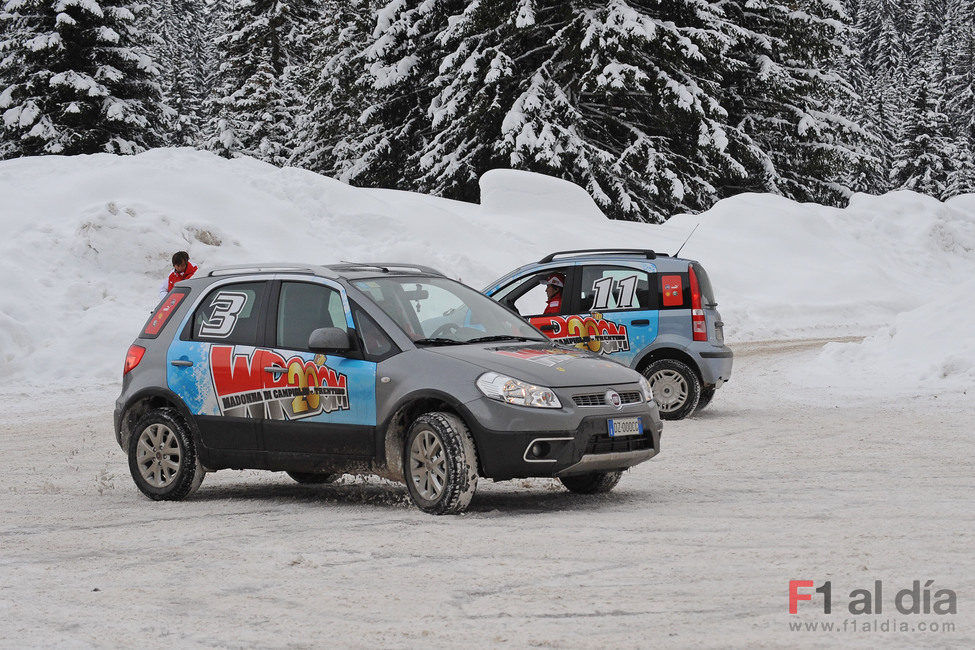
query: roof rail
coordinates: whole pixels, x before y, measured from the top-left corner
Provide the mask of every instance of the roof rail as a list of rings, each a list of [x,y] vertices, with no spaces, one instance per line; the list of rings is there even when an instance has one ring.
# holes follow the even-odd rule
[[[586,249],[559,251],[551,254],[541,259],[538,263],[546,263],[551,262],[557,257],[578,254],[590,254],[611,253],[633,255],[637,255],[651,260],[660,256],[667,257],[666,253],[658,253],[652,250],[640,249],[619,249],[606,248],[602,249]]]
[[[387,274],[391,270],[414,270],[433,275],[444,276],[443,273],[431,267],[415,264],[391,262],[349,262],[343,261],[342,264],[338,264],[328,265],[328,268],[338,271],[349,271],[361,269],[375,269]]]
[[[260,273],[283,272],[318,274],[332,276],[324,267],[307,264],[285,263],[261,263],[259,264],[252,264],[234,265],[219,267],[212,270],[207,274],[209,277],[247,273]]]

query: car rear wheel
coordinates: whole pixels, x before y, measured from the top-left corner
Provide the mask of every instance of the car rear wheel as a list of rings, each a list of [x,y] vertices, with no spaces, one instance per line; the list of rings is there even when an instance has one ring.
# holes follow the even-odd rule
[[[696,372],[684,362],[674,359],[659,359],[648,365],[642,372],[651,386],[655,400],[658,405],[661,418],[667,420],[680,420],[691,414],[697,407],[701,394],[701,384]]]
[[[422,511],[432,514],[456,514],[464,511],[468,507],[475,492],[478,478],[476,449],[468,428],[456,415],[444,412],[433,412],[419,416],[407,432],[403,453],[403,473],[411,499]]]
[[[136,485],[145,495],[154,500],[180,500],[196,491],[202,482],[205,472],[199,461],[193,440],[186,424],[174,408],[159,408],[149,412],[137,422],[130,437],[128,453],[130,471]]]
[[[617,471],[599,472],[595,472],[581,475],[561,477],[559,479],[566,488],[571,491],[578,494],[589,494],[606,493],[612,490],[619,482],[624,470],[615,470]]]
[[[306,484],[310,485],[331,483],[337,480],[342,475],[333,473],[296,472],[287,471],[286,474],[299,484]]]

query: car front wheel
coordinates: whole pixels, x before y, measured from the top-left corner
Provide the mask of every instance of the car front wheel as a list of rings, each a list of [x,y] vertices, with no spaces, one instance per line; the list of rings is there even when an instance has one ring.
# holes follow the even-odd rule
[[[467,509],[476,490],[478,477],[476,448],[468,428],[456,415],[444,412],[433,412],[418,416],[407,433],[403,453],[404,476],[411,499],[423,511],[432,514],[457,514]]]
[[[651,386],[655,400],[658,404],[661,418],[667,420],[680,420],[690,415],[698,405],[701,393],[701,384],[696,372],[684,362],[673,359],[659,359],[648,365],[642,372]]]
[[[192,493],[201,485],[205,472],[199,461],[193,440],[186,424],[174,408],[158,408],[149,412],[137,422],[130,437],[128,453],[130,471],[136,485],[145,495],[154,500],[180,500]]]

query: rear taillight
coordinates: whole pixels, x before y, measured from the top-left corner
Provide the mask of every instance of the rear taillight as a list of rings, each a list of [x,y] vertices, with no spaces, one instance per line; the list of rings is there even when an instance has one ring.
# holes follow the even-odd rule
[[[708,339],[706,320],[702,305],[701,294],[699,284],[693,266],[688,266],[689,272],[689,280],[691,296],[692,332],[694,341],[707,341]]]
[[[139,365],[147,349],[137,345],[131,345],[127,353],[123,370],[123,376]]]

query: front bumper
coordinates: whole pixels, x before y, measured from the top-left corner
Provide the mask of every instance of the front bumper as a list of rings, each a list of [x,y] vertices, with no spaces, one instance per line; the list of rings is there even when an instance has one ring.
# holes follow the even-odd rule
[[[547,410],[515,406],[484,398],[466,404],[471,417],[467,418],[476,444],[483,477],[499,480],[529,477],[553,477],[629,468],[659,454],[662,425],[656,405],[643,402],[627,405],[618,411],[612,408],[567,408]],[[644,435],[609,437],[608,419],[641,417]],[[543,453],[537,456],[531,452],[535,443]]]

